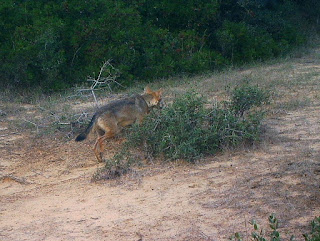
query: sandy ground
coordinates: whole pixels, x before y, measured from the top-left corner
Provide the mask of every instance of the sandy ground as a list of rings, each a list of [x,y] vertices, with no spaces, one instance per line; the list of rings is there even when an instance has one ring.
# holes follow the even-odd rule
[[[150,164],[116,180],[92,182],[92,176],[101,164],[97,164],[91,149],[93,140],[82,143],[76,143],[72,140],[67,141],[48,136],[36,136],[24,130],[16,131],[9,127],[10,120],[14,117],[9,114],[0,116],[0,240],[161,240],[227,240],[235,232],[239,231],[245,234],[252,231],[249,221],[254,218],[263,226],[267,227],[267,217],[274,212],[280,221],[280,233],[287,238],[294,234],[297,240],[303,240],[302,234],[310,230],[309,222],[316,216],[320,216],[320,122],[319,85],[311,88],[315,100],[310,105],[270,116],[265,123],[266,132],[262,143],[252,148],[225,152],[215,156],[209,157],[195,165],[180,163],[160,165]],[[295,73],[308,73],[309,68],[320,70],[319,62],[303,58],[293,63]],[[117,150],[118,144],[111,141],[108,147],[109,155]],[[301,84],[300,93],[310,94],[310,89]],[[23,111],[29,111],[30,107],[25,107]]]

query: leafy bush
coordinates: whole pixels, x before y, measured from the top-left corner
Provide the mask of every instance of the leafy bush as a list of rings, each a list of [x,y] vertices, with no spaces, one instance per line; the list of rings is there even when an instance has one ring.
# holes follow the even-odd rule
[[[244,84],[239,86],[234,89],[232,93],[230,106],[231,104],[231,109],[241,116],[245,113],[244,112],[249,110],[253,107],[259,107],[263,105],[268,103],[270,96],[269,92],[258,87],[259,86],[254,86],[247,83]]]
[[[249,113],[245,118],[241,117],[235,112],[231,109],[225,108],[217,108],[212,111],[210,115],[211,119],[209,120],[210,128],[211,133],[215,133],[217,134],[213,137],[218,139],[218,149],[224,149],[230,147],[235,147],[241,144],[252,144],[260,139],[260,135],[262,131],[262,121],[265,113],[262,111],[257,111]]]
[[[223,56],[224,56],[231,60],[232,63],[244,63],[249,62],[253,60],[262,60],[277,56],[279,51],[277,43],[274,40],[271,34],[270,34],[265,30],[248,24],[244,22],[237,22],[225,21],[220,29],[217,30],[215,34],[222,52]]]
[[[182,158],[190,160],[200,156],[210,145],[206,146],[206,136],[206,131],[203,127],[205,123],[207,112],[204,108],[202,98],[193,93],[189,93],[184,96],[175,100],[173,104],[161,111],[156,111],[149,115],[141,126],[137,125],[134,125],[128,136],[127,142],[131,144],[131,147],[144,147],[146,152],[154,156],[161,154],[165,155],[165,157],[171,160]]]
[[[249,144],[259,140],[261,132],[261,124],[264,114],[261,110],[249,111],[253,105],[263,104],[257,99],[262,96],[252,94],[240,96],[224,106],[219,106],[207,109],[204,106],[205,102],[202,97],[193,92],[190,92],[174,101],[171,105],[160,111],[156,111],[149,115],[142,125],[134,125],[127,138],[127,143],[130,143],[130,148],[143,147],[144,151],[153,156],[163,155],[168,160],[184,159],[192,161],[206,154],[211,154],[228,147],[235,147],[241,144]],[[246,115],[239,115],[236,106],[241,106],[241,102],[244,101],[244,96],[251,104],[247,107],[241,107],[242,114],[246,111]],[[234,95],[242,92],[236,88]],[[257,92],[261,90],[256,87]],[[246,93],[244,89],[242,89]]]

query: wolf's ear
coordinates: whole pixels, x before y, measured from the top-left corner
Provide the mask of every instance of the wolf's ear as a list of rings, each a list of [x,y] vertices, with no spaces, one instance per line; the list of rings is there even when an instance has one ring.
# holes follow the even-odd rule
[[[159,96],[161,96],[163,92],[163,89],[161,87],[157,92]]]
[[[146,86],[144,90],[144,93],[148,94],[152,94],[154,92],[148,87],[150,86]]]

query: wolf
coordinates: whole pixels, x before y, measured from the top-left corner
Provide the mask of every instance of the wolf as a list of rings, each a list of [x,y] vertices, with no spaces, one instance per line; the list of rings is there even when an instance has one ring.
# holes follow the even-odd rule
[[[97,134],[97,138],[93,148],[95,155],[99,162],[102,162],[103,143],[107,138],[111,138],[117,135],[122,129],[122,128],[135,123],[141,124],[145,116],[149,113],[152,108],[157,107],[161,107],[162,102],[162,90],[153,91],[148,87],[146,87],[143,94],[137,94],[131,97],[126,98],[114,101],[106,105],[99,108],[92,117],[91,121],[86,129],[80,134],[76,137],[75,141],[77,142],[82,141],[86,139],[89,133],[93,132]]]

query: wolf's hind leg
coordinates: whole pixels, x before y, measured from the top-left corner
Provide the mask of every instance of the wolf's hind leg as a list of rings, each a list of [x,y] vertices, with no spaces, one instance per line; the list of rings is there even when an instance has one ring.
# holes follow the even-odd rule
[[[98,151],[99,138],[97,138],[96,142],[95,142],[93,150],[94,150],[95,155],[98,160],[98,162],[102,162],[102,154],[101,149],[100,147]]]
[[[105,132],[104,135],[98,137],[95,143],[94,147],[94,151],[97,158],[99,162],[102,162],[102,153],[104,149],[104,142],[106,139],[114,137],[116,133],[113,132],[109,130]]]

